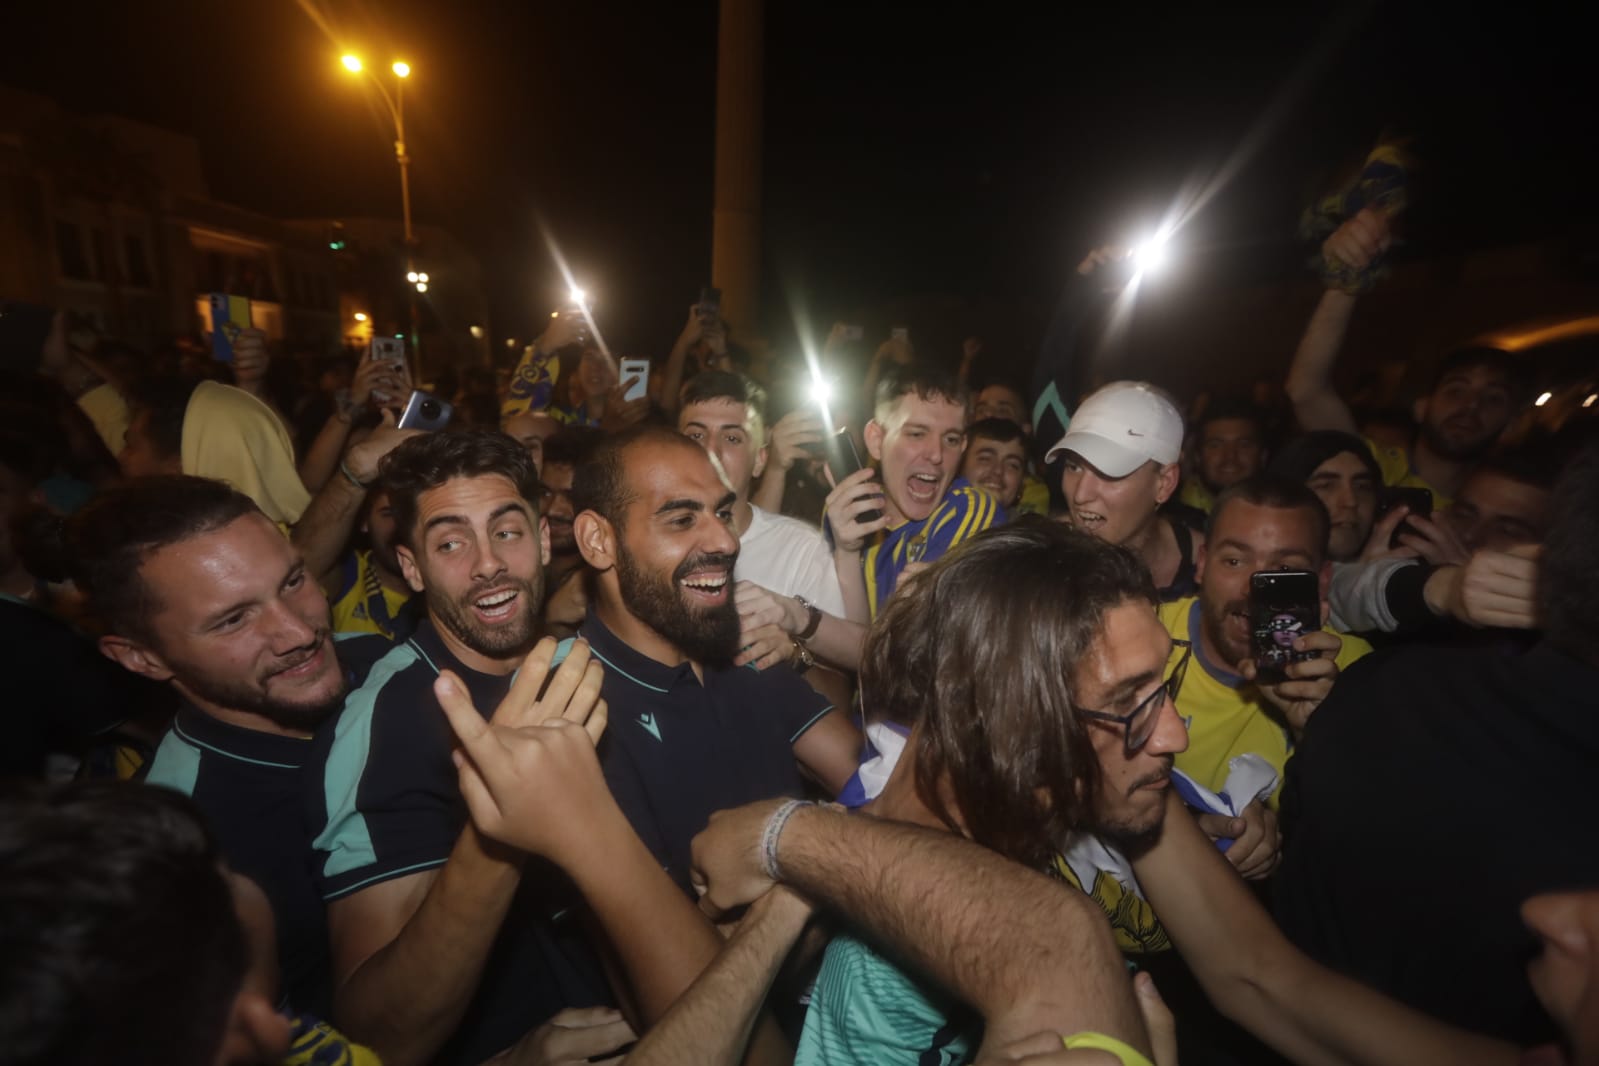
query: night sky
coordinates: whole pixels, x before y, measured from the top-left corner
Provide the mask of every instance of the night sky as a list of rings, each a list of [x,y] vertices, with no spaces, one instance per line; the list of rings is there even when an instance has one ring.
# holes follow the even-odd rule
[[[1592,231],[1599,210],[1591,53],[1574,5],[1485,9],[1439,4],[1275,5],[1245,12],[1195,4],[922,5],[771,1],[767,7],[765,198],[766,310],[769,336],[784,345],[792,295],[806,304],[820,331],[836,316],[865,321],[874,330],[933,302],[964,308],[951,329],[979,329],[1023,360],[1067,271],[1090,245],[1151,227],[1181,188],[1236,164],[1236,172],[1181,235],[1189,258],[1222,283],[1293,275],[1306,253],[1294,236],[1300,210],[1390,125],[1412,134],[1423,165],[1407,227],[1414,255]],[[541,213],[598,302],[602,326],[621,351],[665,350],[709,270],[717,8],[712,3],[325,2],[314,5],[333,38],[294,0],[165,0],[156,4],[10,4],[0,82],[45,93],[76,110],[114,112],[198,136],[214,197],[277,216],[398,215],[398,183],[385,119],[336,59],[354,49],[382,70],[395,57],[413,64],[407,107],[416,221],[446,226],[479,255],[488,273],[497,336],[521,335],[556,303],[562,289],[534,222]]]

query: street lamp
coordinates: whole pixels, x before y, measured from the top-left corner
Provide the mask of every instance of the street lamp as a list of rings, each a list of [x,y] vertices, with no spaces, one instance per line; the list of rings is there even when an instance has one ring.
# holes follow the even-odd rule
[[[403,235],[408,278],[415,285],[418,281],[414,265],[414,237],[412,227],[409,188],[409,161],[404,133],[403,84],[412,72],[409,64],[396,60],[390,67],[396,79],[392,96],[383,82],[376,74],[366,70],[361,59],[353,54],[347,54],[340,58],[346,70],[353,74],[365,73],[377,89],[389,110],[395,133],[395,150],[401,178]],[[410,305],[411,330],[416,358],[420,364],[420,341],[416,307],[413,299],[407,301]],[[426,292],[426,276],[421,274],[421,284],[417,284],[417,292]]]

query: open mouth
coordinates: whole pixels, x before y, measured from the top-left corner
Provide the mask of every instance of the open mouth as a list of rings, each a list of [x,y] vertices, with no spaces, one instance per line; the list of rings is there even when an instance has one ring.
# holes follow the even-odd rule
[[[1079,508],[1075,508],[1070,512],[1074,523],[1078,528],[1088,531],[1094,531],[1103,526],[1106,520],[1102,514]]]
[[[322,669],[327,642],[323,639],[315,648],[290,664],[274,672],[270,677],[290,680],[297,680],[316,675]]]
[[[493,623],[510,618],[515,612],[520,594],[517,589],[501,589],[488,592],[473,600],[473,606],[477,615],[486,622]]]
[[[695,572],[681,579],[679,584],[685,590],[692,601],[707,606],[713,606],[726,601],[730,582],[730,572],[725,570]]]
[[[907,480],[907,493],[910,499],[919,504],[930,504],[938,498],[941,479],[937,475],[927,474],[913,474]]]

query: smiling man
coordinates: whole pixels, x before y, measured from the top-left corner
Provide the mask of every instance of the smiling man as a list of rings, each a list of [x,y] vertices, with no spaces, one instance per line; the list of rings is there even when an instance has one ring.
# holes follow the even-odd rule
[[[146,781],[190,794],[205,812],[232,867],[262,885],[277,916],[278,950],[287,997],[298,1009],[326,1013],[331,999],[324,912],[306,863],[311,841],[302,816],[302,769],[311,755],[313,730],[340,707],[349,680],[334,651],[328,602],[294,546],[249,498],[220,481],[177,475],[146,478],[100,495],[75,516],[67,532],[76,581],[111,632],[99,640],[102,652],[132,673],[173,686],[181,706],[152,763]]]
[[[740,544],[733,530],[736,495],[699,444],[665,427],[642,427],[607,439],[579,473],[573,490],[577,546],[596,575],[592,612],[578,631],[605,667],[604,693],[612,722],[599,747],[607,782],[637,834],[685,892],[689,891],[689,844],[713,812],[757,799],[803,792],[801,768],[834,795],[855,771],[861,738],[846,718],[791,671],[734,668],[741,633],[732,585]]]

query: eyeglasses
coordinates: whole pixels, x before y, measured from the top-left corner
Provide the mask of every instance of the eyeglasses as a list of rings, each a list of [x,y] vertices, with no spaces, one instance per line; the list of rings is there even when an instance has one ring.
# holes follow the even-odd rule
[[[1167,678],[1156,690],[1143,700],[1128,715],[1116,715],[1107,712],[1083,709],[1078,712],[1089,718],[1122,725],[1125,730],[1125,751],[1130,756],[1141,750],[1152,736],[1159,718],[1158,711],[1168,699],[1174,702],[1181,686],[1192,654],[1190,641],[1174,640],[1172,645],[1183,648],[1183,653]]]

